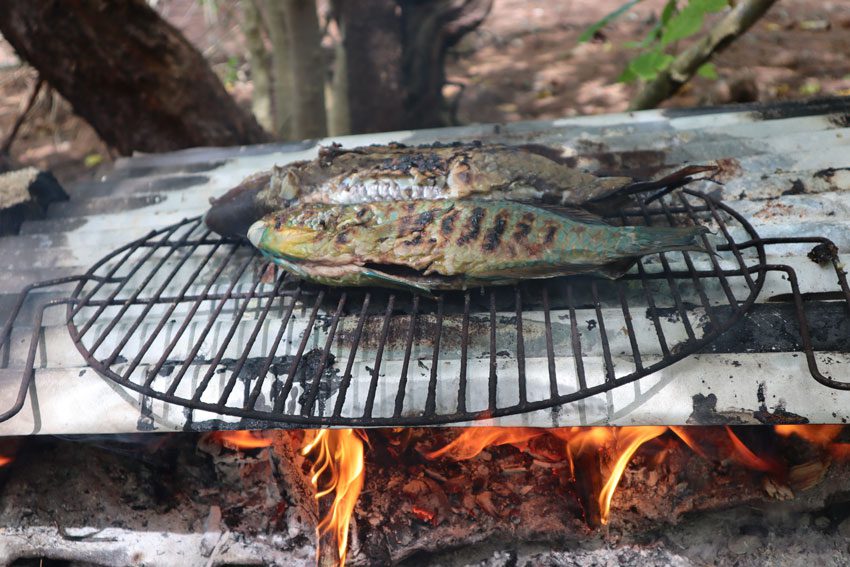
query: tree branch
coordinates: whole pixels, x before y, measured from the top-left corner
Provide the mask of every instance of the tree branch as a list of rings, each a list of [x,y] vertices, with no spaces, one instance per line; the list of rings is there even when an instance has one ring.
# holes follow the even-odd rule
[[[43,84],[43,78],[39,75],[27,103],[25,107],[15,121],[6,139],[0,148],[0,155],[8,155],[15,138],[19,130],[27,116],[33,107]]]
[[[630,109],[635,110],[654,108],[677,92],[697,71],[705,63],[716,53],[720,52],[759,20],[777,0],[743,0],[734,7],[706,36],[677,56],[667,69],[661,72],[655,79],[648,83],[644,87],[631,102]]]

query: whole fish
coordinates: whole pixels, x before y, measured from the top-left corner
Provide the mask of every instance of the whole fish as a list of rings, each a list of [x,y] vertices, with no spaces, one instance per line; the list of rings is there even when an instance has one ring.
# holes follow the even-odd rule
[[[287,208],[266,217],[249,228],[248,239],[263,253],[289,272],[308,280],[328,285],[347,286],[372,285],[413,289],[425,292],[438,289],[462,289],[483,285],[503,285],[525,280],[579,274],[616,278],[626,272],[638,257],[659,252],[679,250],[707,251],[698,238],[708,230],[702,227],[681,227],[611,226],[585,211],[544,208],[512,201],[475,199],[447,200],[388,201],[355,205],[303,204]]]
[[[220,234],[245,236],[249,226],[267,214],[296,203],[354,204],[392,200],[420,200],[478,198],[544,201],[569,206],[588,206],[596,203],[603,204],[632,193],[687,183],[694,174],[715,168],[693,165],[661,180],[641,183],[627,177],[598,177],[569,166],[556,158],[558,150],[541,146],[517,146],[455,143],[413,147],[396,144],[345,149],[336,145],[320,148],[318,159],[296,162],[251,176],[213,203],[205,218],[207,226]]]

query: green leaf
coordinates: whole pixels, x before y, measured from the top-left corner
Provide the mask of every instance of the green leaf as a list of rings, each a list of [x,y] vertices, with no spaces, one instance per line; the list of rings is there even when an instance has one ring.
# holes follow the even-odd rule
[[[691,3],[694,3],[700,9],[705,12],[710,13],[714,13],[719,12],[726,8],[729,4],[728,0],[691,0]]]
[[[645,80],[652,80],[674,60],[673,56],[664,53],[660,51],[651,51],[640,55],[632,60],[629,64],[629,69],[638,77]]]
[[[621,74],[617,79],[618,82],[625,83],[630,83],[636,81],[638,77],[632,70],[628,65],[627,67]]]
[[[715,80],[719,78],[715,65],[711,62],[707,62],[701,66],[697,70],[697,74],[701,77],[713,80]]]
[[[671,43],[688,37],[698,32],[702,27],[704,20],[704,16],[708,13],[720,11],[728,5],[728,0],[690,0],[687,6],[679,12],[671,17],[664,29],[661,39],[662,47]]]
[[[583,43],[588,41],[600,30],[624,14],[634,6],[643,0],[630,0],[615,10],[608,14],[585,30],[578,39],[578,43]]]
[[[690,3],[686,8],[671,18],[664,30],[661,39],[661,44],[665,46],[671,43],[690,36],[696,33],[701,29],[705,13],[691,8]]]
[[[678,4],[677,0],[668,0],[668,1],[662,11],[661,18],[660,22],[662,26],[666,25],[674,14],[678,12]]]

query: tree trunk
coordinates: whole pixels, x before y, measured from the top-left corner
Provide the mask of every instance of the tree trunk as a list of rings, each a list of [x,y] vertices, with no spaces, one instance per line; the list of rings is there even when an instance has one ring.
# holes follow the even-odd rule
[[[324,89],[324,78],[325,64],[321,44],[321,37],[315,0],[286,0],[282,2],[286,16],[286,23],[291,44],[289,52],[293,84],[292,117],[294,137],[298,139],[323,137],[327,134]]]
[[[253,87],[252,100],[252,109],[255,117],[262,127],[271,132],[274,128],[271,105],[271,85],[269,71],[270,64],[269,55],[263,40],[261,15],[255,0],[245,0],[241,1],[244,21],[244,32],[250,67]]]
[[[481,23],[492,7],[492,0],[360,0],[353,2],[346,0],[333,0],[334,17],[340,29],[342,47],[335,62],[334,86],[335,100],[347,93],[350,132],[355,133],[444,126],[450,123],[449,110],[443,95],[445,81],[445,59],[447,50]]]
[[[405,92],[402,82],[402,33],[395,0],[361,0],[354,2],[347,0],[333,0],[334,16],[340,31],[341,39],[334,66],[334,115],[338,124],[342,122],[336,107],[339,100],[347,109],[347,127],[344,131],[359,133],[397,130],[405,128],[405,113],[404,108]]]
[[[445,81],[445,60],[448,49],[457,44],[463,36],[479,26],[492,8],[492,0],[397,0],[402,7],[403,31],[403,80],[407,94],[405,102],[406,122],[408,128],[426,128],[449,124],[449,110],[442,92]]]
[[[279,139],[290,140],[294,138],[293,123],[293,110],[294,88],[291,60],[292,43],[289,34],[284,7],[280,0],[266,0],[266,10],[269,35],[272,45],[272,51],[274,118],[274,128]]]
[[[78,0],[74,1],[54,0],[6,0],[0,4],[0,31],[21,57],[38,70],[41,76],[71,103],[76,113],[88,121],[104,141],[126,155],[134,151],[159,152],[195,146],[248,144],[267,141],[267,136],[255,119],[236,105],[200,53],[174,28],[166,22],[142,0]]]

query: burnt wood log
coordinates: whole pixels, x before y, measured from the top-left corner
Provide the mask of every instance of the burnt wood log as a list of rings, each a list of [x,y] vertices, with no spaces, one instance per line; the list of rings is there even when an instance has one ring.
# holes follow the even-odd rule
[[[196,146],[224,146],[265,142],[269,137],[251,115],[240,108],[228,94],[199,51],[176,29],[164,20],[142,0],[79,0],[72,2],[49,0],[38,2],[10,0],[0,4],[0,31],[21,57],[37,69],[42,77],[71,103],[76,113],[88,121],[107,144],[126,156],[134,151],[161,152]]]

